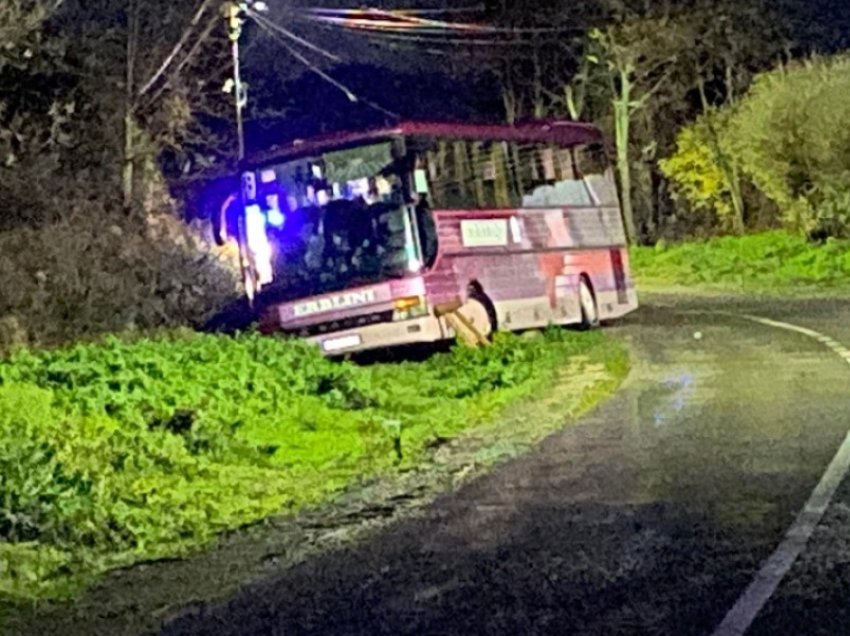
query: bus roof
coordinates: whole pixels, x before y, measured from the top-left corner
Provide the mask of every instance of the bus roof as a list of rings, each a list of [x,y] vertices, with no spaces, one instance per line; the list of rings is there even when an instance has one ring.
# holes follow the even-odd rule
[[[318,136],[303,140],[298,139],[250,157],[248,163],[257,166],[294,159],[397,136],[413,136],[488,141],[511,141],[529,143],[543,143],[547,142],[566,147],[602,141],[601,131],[593,125],[561,120],[551,120],[511,125],[438,123],[409,121],[386,127],[354,132],[342,132]]]

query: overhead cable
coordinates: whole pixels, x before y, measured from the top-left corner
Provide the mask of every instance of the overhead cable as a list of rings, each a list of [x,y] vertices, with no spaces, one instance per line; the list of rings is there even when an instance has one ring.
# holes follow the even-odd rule
[[[353,103],[361,103],[377,111],[394,119],[400,119],[399,115],[375,103],[360,97],[344,84],[334,78],[311,61],[288,42],[280,32],[267,26],[264,22],[257,20],[258,26],[277,41],[282,46],[295,58],[303,64],[310,70],[324,80],[339,90]]]
[[[275,31],[281,35],[335,62],[342,62],[341,58],[335,54],[301,37],[253,10],[249,8],[246,13],[259,24],[267,28]]]
[[[567,29],[556,27],[505,27],[476,23],[451,22],[421,17],[402,11],[389,11],[377,9],[314,9],[306,11],[309,18],[317,22],[324,22],[354,29],[383,30],[402,30],[435,29],[446,32],[469,32],[495,34],[530,34],[561,33]]]

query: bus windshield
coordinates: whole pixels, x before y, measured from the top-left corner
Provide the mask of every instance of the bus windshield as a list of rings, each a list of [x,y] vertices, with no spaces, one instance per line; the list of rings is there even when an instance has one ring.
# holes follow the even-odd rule
[[[264,214],[262,231],[251,232],[250,223],[247,231],[248,247],[262,258],[265,250],[271,264],[268,278],[274,281],[273,289],[289,291],[293,295],[325,293],[379,282],[419,272],[423,265],[422,235],[433,233],[427,204],[411,197],[406,181],[407,169],[392,140],[324,153],[267,167],[260,171],[259,197]]]

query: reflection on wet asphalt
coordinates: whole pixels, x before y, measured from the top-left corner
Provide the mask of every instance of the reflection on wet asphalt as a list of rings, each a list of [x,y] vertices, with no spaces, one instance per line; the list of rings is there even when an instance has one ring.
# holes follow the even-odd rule
[[[669,308],[648,307],[613,331],[627,338],[633,351],[633,373],[620,393],[577,425],[553,436],[528,456],[505,465],[434,504],[424,518],[402,522],[362,545],[309,561],[219,607],[185,615],[164,629],[167,634],[710,634],[786,531],[848,430],[847,365],[809,339],[731,318],[681,314]],[[784,634],[780,623],[771,633]]]

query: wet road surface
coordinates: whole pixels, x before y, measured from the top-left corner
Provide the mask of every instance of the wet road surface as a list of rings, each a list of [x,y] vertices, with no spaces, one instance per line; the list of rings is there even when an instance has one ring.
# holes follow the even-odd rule
[[[716,309],[752,313],[809,326],[850,345],[850,304],[832,302],[686,301],[659,298],[613,331],[630,341],[634,369],[621,392],[585,419],[546,440],[537,450],[438,500],[422,518],[400,522],[365,543],[303,563],[221,605],[193,610],[169,624],[162,634],[695,634],[711,634],[793,521],[850,428],[850,367],[812,339],[724,316],[681,313],[685,310]],[[782,593],[754,624],[752,634],[850,633],[850,615],[825,610],[802,619],[804,604],[784,613]]]

